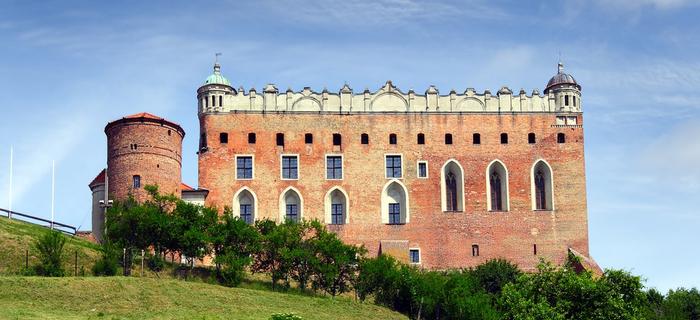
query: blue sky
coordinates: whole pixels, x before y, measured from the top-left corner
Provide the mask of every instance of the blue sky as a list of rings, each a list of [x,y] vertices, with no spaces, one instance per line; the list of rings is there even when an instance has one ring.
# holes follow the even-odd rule
[[[56,160],[56,220],[90,228],[90,192],[87,185],[106,163],[104,124],[124,115],[147,111],[181,123],[188,134],[184,142],[183,180],[196,186],[196,89],[210,72],[215,52],[222,52],[222,70],[235,86],[259,89],[270,81],[282,89],[308,87],[336,91],[346,82],[356,90],[377,89],[389,78],[400,88],[422,91],[433,83],[443,92],[469,88],[496,90],[505,84],[514,90],[542,89],[555,70],[560,51],[567,70],[583,85],[590,239],[592,256],[605,268],[623,268],[646,277],[648,286],[661,288],[700,286],[700,216],[695,202],[700,198],[700,50],[700,2],[688,0],[607,0],[538,2],[477,0],[460,2],[404,0],[356,1],[233,1],[194,3],[187,1],[127,1],[123,2],[65,1],[30,2],[1,0],[0,11],[0,207],[8,207],[9,146],[14,145],[15,157],[13,210],[50,217],[51,161]]]

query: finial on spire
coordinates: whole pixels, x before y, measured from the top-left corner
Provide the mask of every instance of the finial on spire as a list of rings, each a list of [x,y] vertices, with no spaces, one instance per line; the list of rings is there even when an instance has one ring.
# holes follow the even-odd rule
[[[563,73],[564,67],[564,66],[563,62],[559,61],[558,64],[558,73]]]

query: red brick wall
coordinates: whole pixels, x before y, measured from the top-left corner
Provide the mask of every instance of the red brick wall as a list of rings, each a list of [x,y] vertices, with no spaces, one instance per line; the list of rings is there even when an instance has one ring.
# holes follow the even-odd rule
[[[542,256],[559,264],[564,261],[569,246],[588,256],[588,240],[583,138],[583,127],[555,127],[555,114],[355,114],[351,115],[262,113],[225,113],[200,115],[201,132],[206,132],[209,150],[199,155],[199,186],[210,190],[206,203],[221,208],[232,205],[234,192],[246,185],[256,193],[258,201],[257,218],[279,219],[279,194],[289,186],[297,187],[303,197],[304,219],[324,219],[324,197],[330,188],[340,184],[349,195],[349,225],[331,226],[347,243],[364,244],[371,254],[377,254],[381,240],[408,240],[411,248],[420,248],[423,266],[431,268],[463,267],[476,265],[492,258],[504,257],[531,271]],[[381,223],[380,198],[383,187],[389,181],[385,177],[384,157],[386,153],[403,153],[403,182],[409,190],[410,222],[404,225],[386,225]],[[440,196],[440,170],[448,159],[456,159],[464,170],[465,212],[442,212]],[[501,159],[509,172],[510,212],[488,212],[486,204],[486,167],[493,159]],[[532,211],[530,175],[532,164],[541,157],[552,166],[554,186],[554,211]],[[235,180],[235,154],[254,154],[255,179],[250,181]],[[280,155],[284,153],[299,154],[299,181],[280,180]],[[344,181],[334,181],[325,179],[325,154],[343,153]],[[429,179],[417,179],[417,160],[428,160]],[[285,134],[285,148],[275,146],[275,135],[278,131]],[[332,146],[332,133],[342,133],[342,147]],[[257,133],[257,144],[248,144],[247,135],[250,131]],[[219,132],[228,132],[228,144],[219,144]],[[425,133],[426,145],[418,145],[415,138],[418,133]],[[476,132],[481,134],[481,145],[472,145],[472,135]],[[313,133],[314,142],[310,146],[304,142],[304,133]],[[503,146],[499,140],[502,132],[509,133],[509,143]],[[398,145],[389,145],[389,133],[398,134]],[[444,145],[444,133],[453,134],[453,145]],[[480,257],[472,257],[472,243],[480,246]],[[369,145],[360,144],[361,133],[369,133]],[[530,131],[537,135],[537,144],[527,144]],[[566,133],[566,144],[556,143],[559,132]],[[537,245],[537,255],[533,255],[533,244]]]
[[[124,199],[131,193],[139,200],[145,200],[146,193],[143,187],[148,184],[157,184],[161,193],[172,193],[180,197],[182,141],[183,137],[178,130],[168,125],[155,122],[141,122],[138,120],[119,123],[108,126],[106,132],[107,138],[109,191],[110,197],[117,199]],[[133,190],[133,175],[141,175],[141,188]],[[135,143],[136,149],[132,148]]]

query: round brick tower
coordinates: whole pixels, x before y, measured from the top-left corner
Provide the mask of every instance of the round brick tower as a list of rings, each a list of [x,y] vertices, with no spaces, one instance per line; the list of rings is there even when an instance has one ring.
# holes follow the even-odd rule
[[[116,120],[107,124],[105,128],[108,152],[107,160],[108,190],[110,198],[121,200],[127,198],[130,193],[139,201],[147,199],[147,194],[144,189],[144,185],[158,185],[161,194],[173,194],[180,197],[182,146],[185,131],[177,124],[148,113],[139,113]]]

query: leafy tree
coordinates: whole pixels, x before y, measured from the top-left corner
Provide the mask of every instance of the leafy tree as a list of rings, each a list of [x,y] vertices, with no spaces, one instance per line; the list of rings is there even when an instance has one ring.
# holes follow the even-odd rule
[[[63,250],[66,240],[64,236],[58,231],[52,231],[54,230],[45,233],[33,243],[33,249],[38,253],[39,263],[34,268],[37,275],[52,277],[61,277],[65,275],[61,260],[63,254]]]
[[[252,256],[260,251],[260,237],[257,231],[251,226],[239,218],[226,213],[221,220],[212,230],[216,230],[210,236],[212,240],[212,245],[215,249],[216,256],[215,261],[217,265],[219,280],[224,284],[228,286],[238,286],[243,279],[245,267],[251,264],[252,260]]]
[[[315,230],[315,246],[314,250],[317,255],[316,263],[313,269],[313,282],[314,288],[321,289],[333,296],[349,291],[351,285],[357,275],[359,260],[367,251],[362,247],[358,247],[346,244],[341,241],[336,234],[330,232],[315,220],[311,225]]]
[[[112,276],[116,275],[119,262],[119,253],[114,245],[110,241],[105,241],[100,247],[100,251],[101,255],[100,259],[93,265],[92,269],[92,273],[97,276]]]
[[[471,273],[485,291],[491,294],[498,295],[505,284],[515,282],[522,273],[516,265],[504,259],[492,259],[478,266],[471,270]]]
[[[151,243],[152,237],[151,233],[152,229],[148,217],[152,214],[148,211],[152,208],[138,204],[134,198],[131,196],[123,201],[115,201],[112,207],[109,208],[106,213],[106,230],[105,235],[108,240],[117,246],[126,249],[126,254],[124,264],[124,275],[129,275],[131,270],[132,260],[132,251],[136,249],[147,249]]]
[[[452,272],[447,275],[448,279],[444,286],[444,314],[446,319],[500,319],[500,313],[495,309],[488,293],[482,288],[483,284],[476,278],[472,272]]]
[[[679,320],[681,319],[696,320],[700,319],[700,292],[695,288],[689,290],[684,288],[681,288],[676,290],[670,290],[667,295],[663,304],[663,315],[659,319],[668,319]]]

